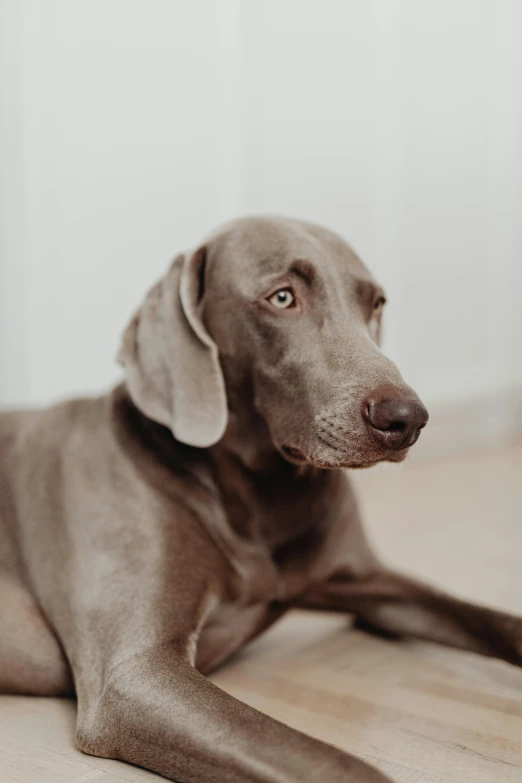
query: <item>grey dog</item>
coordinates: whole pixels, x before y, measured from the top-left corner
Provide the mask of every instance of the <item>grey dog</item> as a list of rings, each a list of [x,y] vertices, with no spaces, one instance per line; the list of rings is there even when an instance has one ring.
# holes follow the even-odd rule
[[[378,347],[384,293],[344,240],[320,226],[281,218],[248,218],[224,226],[193,252],[178,255],[163,279],[151,289],[124,333],[120,354],[124,383],[102,398],[74,400],[43,411],[7,412],[0,414],[0,691],[15,693],[78,696],[77,743],[86,753],[129,761],[184,783],[381,783],[387,778],[361,761],[271,719],[222,692],[204,676],[294,606],[353,613],[362,627],[428,639],[521,664],[522,620],[457,600],[385,568],[367,545],[346,468],[366,467],[383,460],[401,462],[429,419],[425,407]]]

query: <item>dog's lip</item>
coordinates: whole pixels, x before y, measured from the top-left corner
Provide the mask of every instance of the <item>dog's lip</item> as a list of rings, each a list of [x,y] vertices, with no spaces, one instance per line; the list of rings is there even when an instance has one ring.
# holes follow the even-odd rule
[[[385,452],[381,454],[369,457],[368,459],[357,462],[345,461],[342,459],[329,461],[317,460],[313,454],[309,457],[296,446],[288,444],[284,444],[279,447],[282,454],[286,459],[297,465],[309,464],[322,469],[359,469],[372,467],[382,462],[402,462],[408,453],[411,446],[415,443],[417,438],[415,438],[412,443],[389,453]]]
[[[302,463],[308,461],[308,459],[302,451],[296,447],[292,445],[285,445],[287,444],[281,446],[281,450],[284,456],[296,462]]]
[[[368,462],[354,463],[335,460],[331,462],[318,459],[313,456],[308,456],[295,446],[286,444],[280,446],[280,451],[287,460],[297,465],[303,465],[308,464],[314,467],[325,470],[350,468],[355,469],[367,467],[371,467],[381,461],[380,459],[372,460]]]
[[[377,454],[367,456],[369,457],[356,460],[344,459],[341,457],[337,459],[325,460],[318,459],[313,455],[308,461],[313,465],[322,469],[343,469],[356,470],[369,468],[384,462],[399,463],[405,459],[409,452],[410,446],[407,446],[401,449]]]

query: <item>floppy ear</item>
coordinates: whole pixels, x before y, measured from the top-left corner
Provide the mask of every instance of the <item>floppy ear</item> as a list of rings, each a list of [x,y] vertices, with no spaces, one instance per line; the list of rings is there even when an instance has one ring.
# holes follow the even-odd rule
[[[151,289],[124,333],[118,359],[125,370],[128,390],[135,405],[148,417],[170,428],[176,439],[191,446],[208,447],[220,440],[226,428],[228,413],[224,380],[219,362],[217,347],[205,329],[199,313],[202,296],[206,251],[204,247],[191,255],[180,254],[174,261],[165,277]]]

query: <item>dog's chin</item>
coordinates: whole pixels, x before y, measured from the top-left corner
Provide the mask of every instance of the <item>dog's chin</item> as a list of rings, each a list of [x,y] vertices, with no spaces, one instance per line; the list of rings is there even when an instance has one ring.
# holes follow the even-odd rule
[[[372,451],[367,454],[358,453],[354,455],[339,452],[333,449],[314,451],[310,455],[293,445],[282,445],[279,450],[284,458],[289,462],[298,466],[309,465],[321,469],[362,469],[372,467],[382,462],[400,463],[405,460],[409,451],[409,447],[395,451]]]

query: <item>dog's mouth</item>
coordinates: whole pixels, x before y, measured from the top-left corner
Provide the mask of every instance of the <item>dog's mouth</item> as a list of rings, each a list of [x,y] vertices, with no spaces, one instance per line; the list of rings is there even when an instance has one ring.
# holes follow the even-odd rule
[[[380,461],[378,458],[373,460],[356,462],[348,461],[339,455],[334,455],[329,459],[325,459],[313,454],[309,456],[295,446],[291,445],[282,445],[280,450],[285,459],[293,464],[301,466],[307,464],[320,469],[355,468],[369,467]]]
[[[306,456],[301,450],[294,446],[290,445],[284,445],[280,447],[284,457],[295,464],[301,465],[310,461]]]
[[[372,455],[365,459],[348,460],[341,455],[335,454],[325,459],[323,455],[320,456],[315,454],[308,456],[296,446],[290,445],[281,445],[280,450],[285,459],[294,464],[302,466],[307,464],[322,469],[336,469],[340,468],[359,469],[369,468],[383,461],[396,462],[402,462],[406,457],[409,451],[409,446],[389,454]]]

